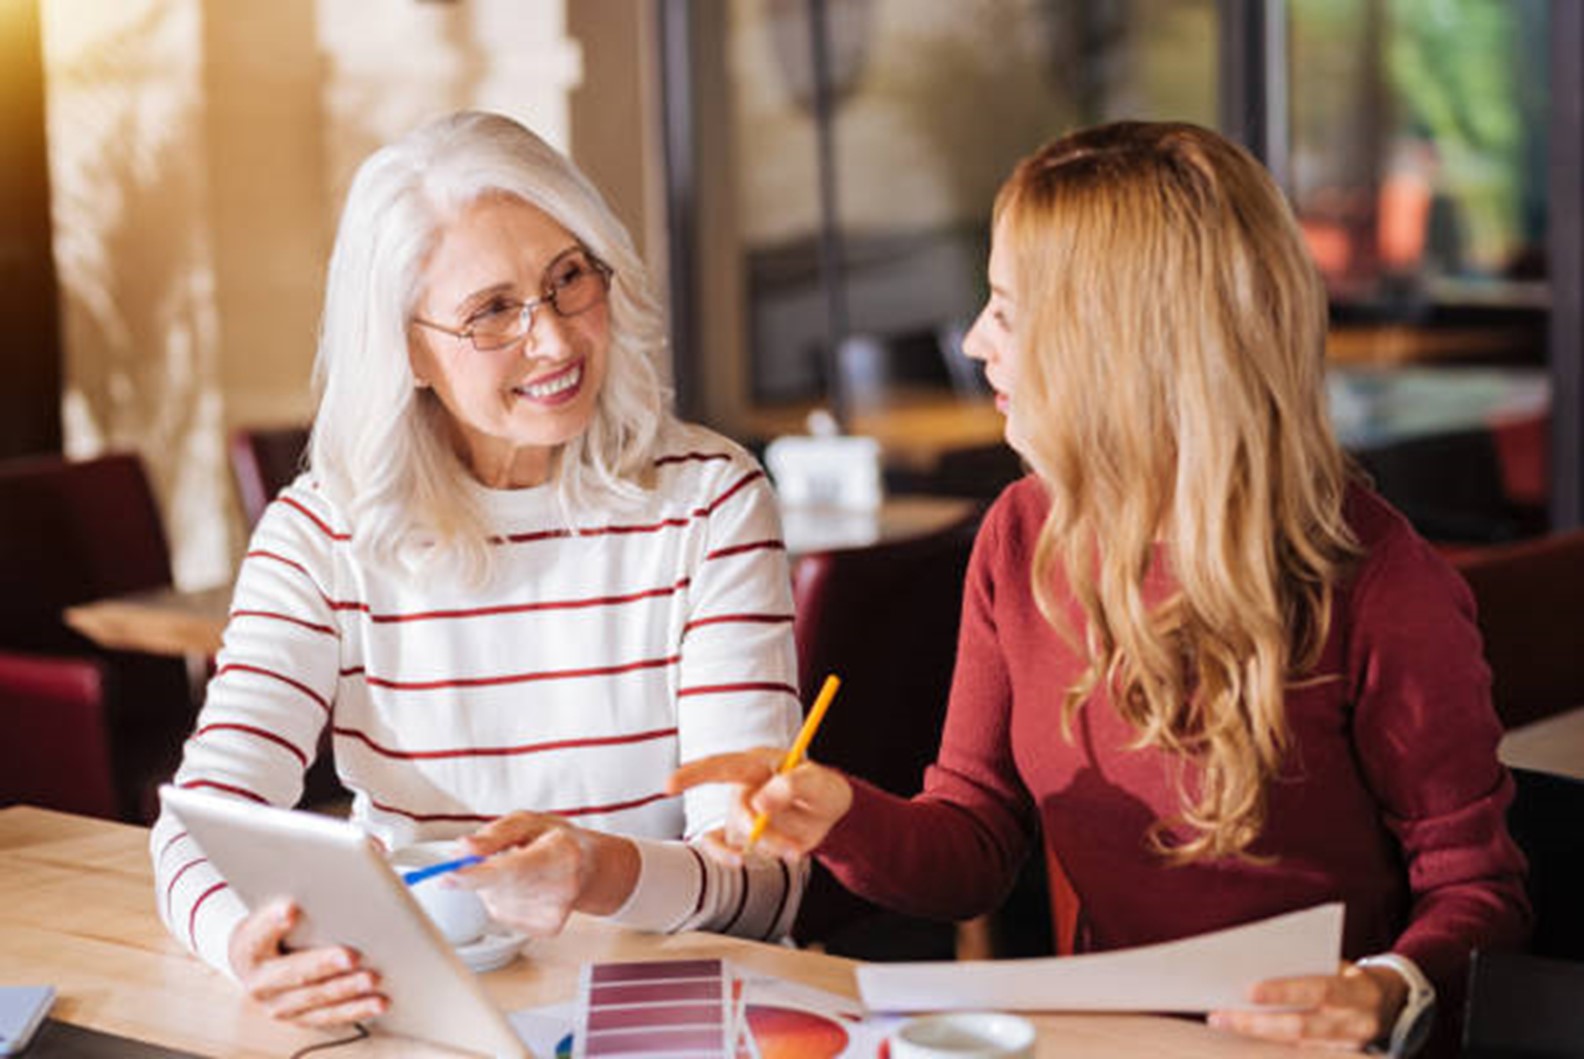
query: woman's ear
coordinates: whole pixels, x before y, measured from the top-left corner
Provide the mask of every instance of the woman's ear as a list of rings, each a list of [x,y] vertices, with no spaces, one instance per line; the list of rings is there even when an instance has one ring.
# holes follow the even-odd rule
[[[431,385],[423,362],[426,358],[424,352],[414,337],[410,335],[408,355],[409,369],[413,377],[414,387],[419,390],[427,389]]]

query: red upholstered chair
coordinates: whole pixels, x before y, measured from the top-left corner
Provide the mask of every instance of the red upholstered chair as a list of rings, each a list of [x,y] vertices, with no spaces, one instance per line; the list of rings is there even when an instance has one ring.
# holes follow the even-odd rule
[[[792,567],[800,686],[809,700],[830,672],[842,678],[841,692],[810,747],[810,756],[903,796],[915,793],[939,745],[954,659],[964,580],[975,525],[967,523],[916,540],[805,554]],[[932,923],[885,911],[847,892],[817,861],[792,933],[799,944],[820,943],[830,952],[866,959],[950,959],[955,951],[955,927]]]
[[[294,480],[302,469],[309,436],[306,426],[285,426],[269,428],[255,427],[239,428],[231,433],[228,446],[233,475],[248,527],[255,526],[264,509],[280,490]]]
[[[248,527],[256,525],[264,510],[279,492],[297,478],[303,469],[310,431],[306,426],[238,428],[229,437],[229,453],[233,475]],[[320,739],[318,755],[305,777],[303,803],[309,806],[326,807],[342,803],[351,796],[335,775],[330,734],[328,726]]]
[[[134,821],[147,821],[155,810],[154,788],[172,771],[194,715],[184,661],[103,650],[68,628],[61,619],[64,607],[97,598],[170,585],[170,561],[160,515],[141,461],[136,455],[122,454],[75,462],[52,456],[0,461],[0,730],[0,804],[27,801]]]
[[[1478,550],[1462,555],[1456,563],[1474,592],[1486,655],[1492,670],[1494,703],[1504,726],[1513,729],[1584,705],[1584,623],[1576,610],[1584,588],[1584,529]],[[1516,797],[1507,817],[1511,833],[1529,860],[1528,888],[1536,919],[1532,945],[1537,954],[1575,960],[1584,959],[1584,907],[1579,902],[1584,880],[1584,781],[1515,767]]]
[[[1584,597],[1584,531],[1570,531],[1515,543],[1478,548],[1459,553],[1453,561],[1473,589],[1487,658],[1492,668],[1495,705],[1505,727],[1513,728],[1584,704],[1584,621],[1578,617],[1578,601]]]
[[[1499,417],[1489,424],[1496,451],[1504,491],[1510,503],[1534,510],[1543,510],[1548,503],[1550,495],[1550,462],[1549,458],[1550,418],[1548,410],[1526,415]]]
[[[113,819],[121,814],[114,786],[105,666],[99,659],[40,656],[0,651],[0,714],[6,732],[0,753],[0,803],[24,803]]]
[[[938,750],[955,658],[964,580],[978,516],[922,538],[804,555],[793,565],[795,622],[801,686],[810,699],[830,672],[842,678],[841,692],[810,748],[810,756],[900,795],[919,791],[924,770]],[[792,934],[800,944],[821,943],[829,952],[869,959],[951,959],[956,951],[956,927],[887,912],[849,893],[817,864]],[[1046,901],[1042,884],[1032,898],[1036,908]],[[1048,918],[1035,931],[1049,937]]]

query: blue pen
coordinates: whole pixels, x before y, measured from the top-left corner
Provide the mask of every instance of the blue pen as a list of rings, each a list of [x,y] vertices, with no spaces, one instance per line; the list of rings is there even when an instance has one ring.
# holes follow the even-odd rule
[[[483,858],[475,855],[469,855],[457,859],[403,872],[401,878],[404,883],[410,886],[430,878],[465,868],[482,862]]]

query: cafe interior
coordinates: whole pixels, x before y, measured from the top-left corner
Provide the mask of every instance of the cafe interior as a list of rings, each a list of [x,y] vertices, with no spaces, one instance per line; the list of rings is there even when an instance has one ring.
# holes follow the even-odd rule
[[[139,844],[201,703],[252,524],[301,467],[325,264],[350,174],[370,151],[439,113],[471,107],[511,114],[567,153],[608,197],[664,294],[677,411],[738,441],[766,463],[779,493],[794,586],[800,683],[807,701],[831,671],[866,712],[834,710],[813,753],[896,793],[913,793],[939,742],[972,534],[989,502],[1025,472],[962,336],[985,300],[990,202],[1017,158],[1061,131],[1120,118],[1187,120],[1219,129],[1253,149],[1288,195],[1330,298],[1326,396],[1343,449],[1472,586],[1518,794],[1509,823],[1531,863],[1535,957],[1564,970],[1584,959],[1584,664],[1584,284],[1584,6],[1569,0],[555,0],[0,0],[0,289],[9,380],[0,390],[0,738],[0,879],[41,879],[59,835],[104,844],[104,872],[147,878]],[[933,924],[866,905],[817,872],[793,935],[806,949],[865,960],[1005,958],[1067,951],[1072,927],[1050,913],[1060,866],[1031,863],[1001,911],[967,923]],[[228,1029],[146,1026],[121,1003],[83,1001],[56,1016],[95,1031],[222,1055]],[[307,807],[335,814],[346,804],[327,753],[312,769]],[[155,922],[113,942],[150,960],[179,958]],[[312,1036],[272,1025],[257,1031],[281,1054]],[[94,984],[112,972],[65,963],[56,977]],[[223,983],[196,989],[235,1006]]]

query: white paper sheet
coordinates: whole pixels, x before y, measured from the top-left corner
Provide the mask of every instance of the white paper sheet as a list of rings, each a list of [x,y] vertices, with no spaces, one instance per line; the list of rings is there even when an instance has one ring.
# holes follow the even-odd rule
[[[872,1011],[979,1010],[1197,1012],[1249,1006],[1248,987],[1267,978],[1336,973],[1339,959],[1344,906],[1332,903],[1230,929],[1167,943],[1102,953],[1050,958],[982,961],[868,964],[857,969],[857,981],[864,1004]]]

